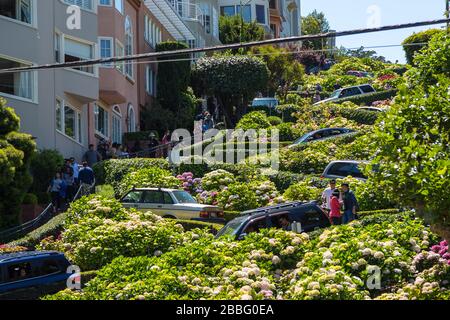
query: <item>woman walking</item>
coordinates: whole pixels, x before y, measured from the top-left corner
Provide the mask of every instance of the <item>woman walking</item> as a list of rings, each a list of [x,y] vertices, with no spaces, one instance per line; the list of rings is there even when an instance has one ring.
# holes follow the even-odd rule
[[[65,171],[63,174],[63,180],[66,186],[66,191],[65,198],[67,203],[70,203],[73,199],[74,194],[75,190],[75,180],[73,172],[68,168],[67,167]]]
[[[56,213],[61,209],[61,197],[60,195],[63,188],[63,184],[64,184],[63,180],[61,179],[61,175],[58,171],[50,183],[48,190],[51,194],[51,196],[53,207],[53,212]]]
[[[334,189],[330,200],[330,221],[332,225],[340,225],[341,223],[342,216],[341,211],[341,204],[339,200],[340,194],[340,193],[339,189]]]

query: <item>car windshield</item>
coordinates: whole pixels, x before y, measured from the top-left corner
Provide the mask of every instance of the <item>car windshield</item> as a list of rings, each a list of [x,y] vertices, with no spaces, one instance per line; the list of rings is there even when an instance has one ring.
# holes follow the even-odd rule
[[[174,191],[173,194],[179,203],[197,203],[197,202],[188,192],[184,191]]]
[[[293,144],[298,144],[302,142],[304,142],[304,140],[306,140],[311,134],[312,133],[308,133],[306,134],[305,134],[301,137],[296,140],[295,140]]]
[[[242,224],[246,218],[247,217],[240,217],[234,219],[227,224],[217,233],[217,237],[219,237],[229,235],[235,235],[239,228]]]
[[[254,100],[252,104],[254,106],[276,106],[277,104],[276,100],[264,99],[262,100]]]
[[[330,96],[330,98],[338,98],[342,90],[337,90],[333,92]]]

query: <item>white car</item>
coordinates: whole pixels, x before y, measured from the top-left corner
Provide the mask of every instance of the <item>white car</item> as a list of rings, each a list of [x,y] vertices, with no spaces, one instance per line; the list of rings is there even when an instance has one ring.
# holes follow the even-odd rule
[[[266,98],[255,98],[252,102],[251,108],[252,107],[259,107],[266,106],[270,108],[270,109],[274,109],[278,106],[279,102],[278,99],[269,97],[264,97]]]
[[[188,220],[193,220],[218,223],[225,223],[223,210],[216,206],[200,204],[187,192],[183,190],[159,188],[134,188],[121,198],[121,202],[125,208],[134,208],[140,211],[150,211],[165,218]]]
[[[368,162],[365,161],[344,160],[334,161],[329,164],[325,169],[320,178],[334,179],[341,178],[345,178],[351,176],[359,180],[364,181],[368,179],[360,169],[360,165]]]
[[[355,110],[362,110],[376,112],[385,112],[385,110],[381,108],[376,107],[364,106],[363,107],[359,107]]]
[[[333,92],[329,98],[319,101],[313,105],[317,105],[328,102],[332,102],[340,99],[353,96],[369,94],[377,91],[369,84],[364,84],[362,85],[361,85],[349,87],[339,89]]]

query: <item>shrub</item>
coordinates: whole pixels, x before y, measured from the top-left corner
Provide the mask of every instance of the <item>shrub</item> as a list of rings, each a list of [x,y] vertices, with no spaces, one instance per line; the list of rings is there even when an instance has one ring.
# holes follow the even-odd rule
[[[37,196],[31,193],[26,193],[24,197],[22,203],[23,204],[34,205],[38,204],[38,200]]]
[[[427,46],[425,45],[424,47],[423,43],[427,44],[436,34],[440,34],[445,33],[441,30],[437,29],[431,29],[416,33],[415,33],[408,37],[403,41],[403,48],[406,54],[407,63],[413,65],[414,63],[414,58],[415,54]],[[413,45],[416,44],[418,45]]]
[[[397,93],[397,89],[390,89],[392,90],[381,91],[362,95],[352,96],[346,98],[342,98],[334,101],[333,103],[338,104],[349,101],[352,102],[357,105],[370,105],[374,102],[380,100],[384,100],[393,98]]]
[[[276,106],[276,110],[282,114],[282,118],[283,122],[295,122],[296,118],[292,115],[295,113],[303,110],[303,106],[296,104],[287,104],[283,105]]]
[[[253,129],[257,130],[262,129],[266,129],[270,128],[271,124],[268,118],[265,113],[258,111],[254,111],[256,112],[251,112],[243,116],[236,126],[236,129],[241,129],[246,130]]]
[[[375,124],[379,114],[376,112],[365,110],[358,110],[347,108],[343,108],[339,110],[339,111],[342,116],[349,120],[353,120],[359,124],[367,125],[371,125]]]
[[[276,116],[269,116],[267,119],[272,126],[277,126],[281,124],[282,123],[282,119],[280,117]]]
[[[223,190],[226,186],[236,182],[234,175],[225,170],[219,169],[217,170],[216,170],[206,174],[202,179],[202,186],[203,190],[210,191],[216,191]]]
[[[234,183],[227,186],[223,191],[218,194],[218,200],[219,206],[223,208],[228,211],[243,211],[256,208],[258,207],[258,199],[254,191],[249,189],[248,185],[244,183]]]
[[[170,170],[170,167],[168,161],[164,159],[156,159],[136,158],[131,159],[114,159],[102,162],[100,164],[96,164],[93,169],[96,176],[97,184],[107,184],[112,185],[114,189],[117,197],[121,194],[118,191],[118,190],[123,178],[129,173],[140,169],[151,168],[160,168],[166,170]]]
[[[299,151],[291,150],[281,150],[280,155],[280,169],[283,171],[290,171],[295,173],[306,174],[321,174],[325,168],[331,160],[329,154],[331,153],[330,151],[321,149],[325,145],[322,143],[314,143],[304,149]]]
[[[304,179],[304,181],[293,184],[285,191],[283,195],[284,199],[288,200],[299,201],[319,201],[321,197],[322,190],[312,186],[310,181]]]
[[[131,172],[126,175],[118,186],[116,190],[116,195],[123,195],[134,187],[147,187],[176,188],[181,188],[181,182],[168,171],[157,167],[153,167],[151,168],[139,169],[136,171]]]
[[[67,213],[62,213],[52,219],[42,226],[34,230],[22,238],[12,241],[7,245],[14,246],[20,246],[25,247],[29,249],[33,249],[44,239],[51,236],[56,237],[60,234],[63,229],[64,222],[67,217]]]
[[[275,174],[273,174],[269,176],[270,180],[275,184],[277,190],[281,192],[283,192],[293,184],[301,181],[306,177],[302,174],[298,174],[287,171],[279,171]]]
[[[279,140],[282,141],[292,141],[300,137],[297,131],[294,127],[293,123],[286,122],[288,123],[282,123],[278,125],[277,125],[276,129],[280,130],[279,131]]]
[[[114,189],[111,185],[98,185],[100,186],[96,186],[96,190],[95,192],[96,194],[106,198],[114,198],[115,194]]]
[[[30,169],[34,178],[33,180],[33,184],[31,188],[34,192],[46,192],[47,189],[56,172],[60,170],[64,163],[64,159],[62,155],[56,150],[44,149],[36,152],[31,161]]]

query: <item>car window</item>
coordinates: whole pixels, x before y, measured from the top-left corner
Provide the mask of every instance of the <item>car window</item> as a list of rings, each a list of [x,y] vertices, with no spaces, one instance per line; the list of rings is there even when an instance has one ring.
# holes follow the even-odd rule
[[[168,192],[164,192],[163,196],[164,198],[164,203],[167,204],[173,204],[173,200]]]
[[[149,190],[150,191],[145,191],[142,198],[142,203],[151,204],[162,204],[163,202],[163,192],[159,191],[155,191]]]
[[[346,132],[346,130],[337,129],[333,129],[329,131],[330,135],[333,136],[342,134]]]
[[[43,261],[41,267],[39,271],[39,276],[50,275],[50,274],[59,273],[61,272],[61,268],[57,260],[52,259],[48,259]]]
[[[360,89],[365,93],[370,93],[375,91],[372,87],[368,85],[363,85],[365,86],[361,86]]]
[[[337,90],[333,92],[330,96],[330,98],[336,98],[340,97],[340,95],[342,91],[343,90]]]
[[[246,217],[238,217],[240,218],[236,218],[229,222],[219,231],[217,235],[218,237],[228,235],[232,235],[236,233],[237,231],[241,226],[244,221],[245,221]]]
[[[250,223],[246,225],[245,230],[244,228],[243,233],[248,234],[256,232],[258,232],[262,229],[267,228],[266,220],[264,216],[263,218],[256,219],[251,221]]]
[[[328,174],[333,175],[342,176],[346,177],[347,176],[351,176],[359,178],[364,178],[364,176],[359,169],[358,165],[354,163],[334,163],[328,171]]]
[[[122,200],[122,202],[127,203],[136,203],[140,202],[142,195],[142,191],[130,191]]]
[[[14,282],[24,280],[31,278],[35,276],[35,273],[30,262],[23,262],[25,263],[21,263],[8,265],[7,270],[7,275],[6,282]]]
[[[191,204],[197,203],[197,202],[188,192],[184,191],[174,191],[173,194],[179,203],[193,203]]]
[[[319,223],[326,218],[322,212],[317,208],[311,206],[307,206],[304,211],[304,213],[301,219],[301,223],[306,226],[309,225],[317,224]]]

